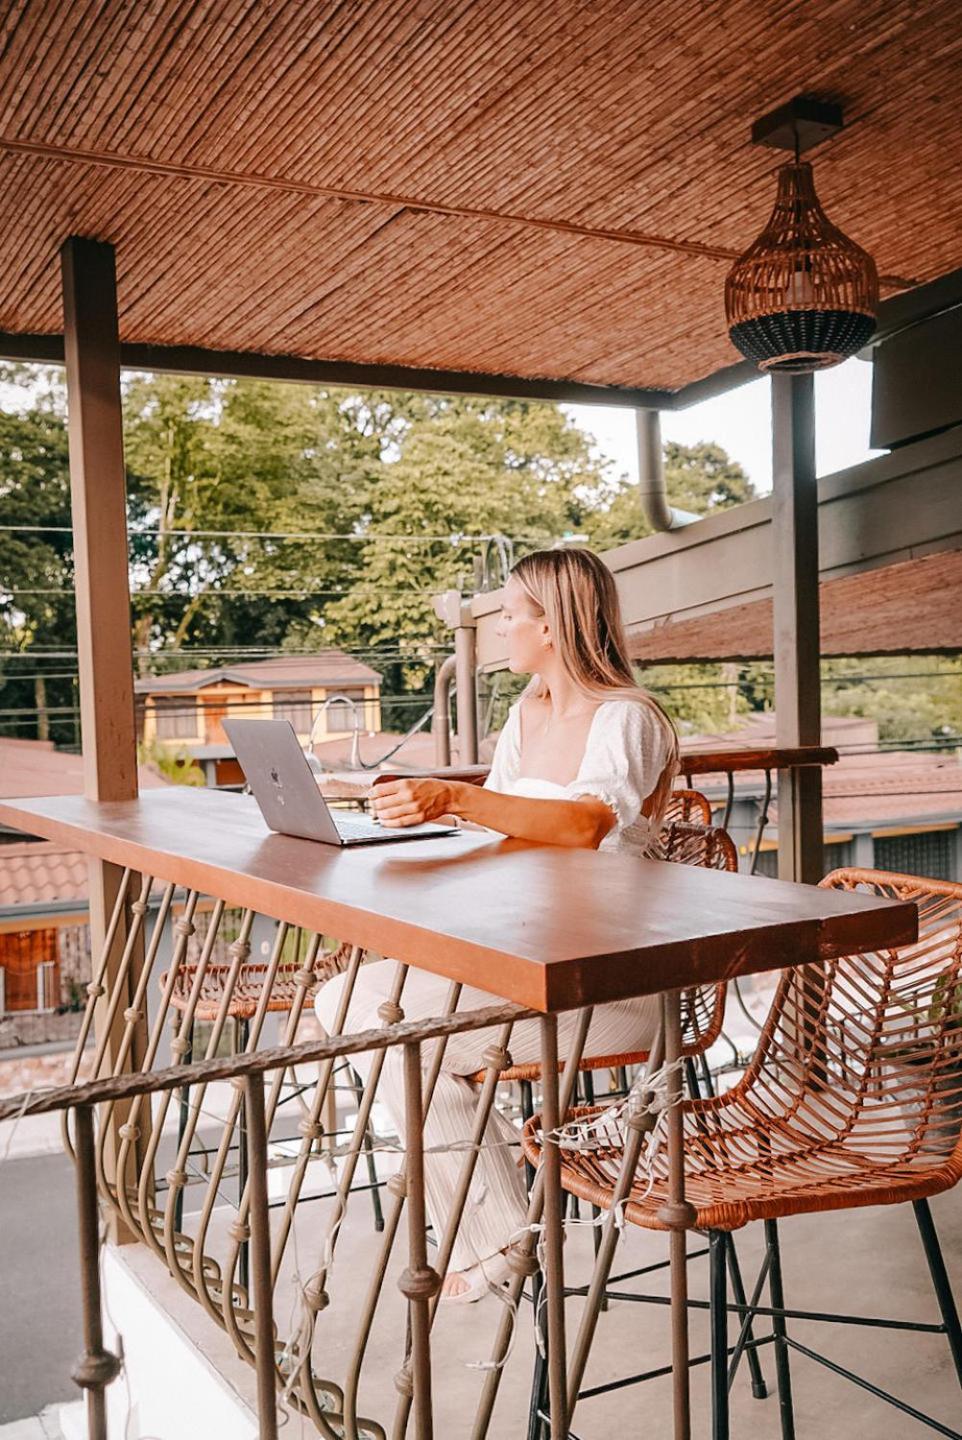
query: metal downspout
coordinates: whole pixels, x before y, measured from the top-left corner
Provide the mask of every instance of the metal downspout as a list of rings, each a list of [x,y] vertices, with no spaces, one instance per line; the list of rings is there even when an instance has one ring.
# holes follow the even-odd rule
[[[672,507],[667,500],[659,411],[639,408],[635,410],[639,477],[639,496],[646,517],[655,531],[665,532],[680,529],[701,517]]]
[[[437,670],[435,682],[432,726],[435,748],[435,763],[440,768],[450,767],[451,761],[450,691],[455,672],[458,658],[454,655],[448,655]]]

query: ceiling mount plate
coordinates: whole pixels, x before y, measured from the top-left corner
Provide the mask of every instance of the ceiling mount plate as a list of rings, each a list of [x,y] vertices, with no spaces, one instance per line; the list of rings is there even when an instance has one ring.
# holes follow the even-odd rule
[[[836,134],[843,126],[842,106],[797,96],[786,104],[758,119],[752,126],[751,138],[753,143],[795,152],[797,142],[798,153],[803,153]]]

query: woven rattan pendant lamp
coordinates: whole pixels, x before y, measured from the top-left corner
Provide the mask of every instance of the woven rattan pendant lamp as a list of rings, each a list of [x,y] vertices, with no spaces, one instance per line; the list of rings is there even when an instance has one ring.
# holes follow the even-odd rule
[[[756,123],[753,129],[753,141],[795,151],[793,161],[779,169],[776,202],[768,224],[753,245],[737,260],[726,280],[725,301],[730,338],[737,348],[763,371],[796,373],[828,368],[856,353],[873,335],[878,301],[878,274],[872,257],[831,223],[816,197],[811,164],[800,160],[800,153],[841,127],[841,109],[800,98]]]

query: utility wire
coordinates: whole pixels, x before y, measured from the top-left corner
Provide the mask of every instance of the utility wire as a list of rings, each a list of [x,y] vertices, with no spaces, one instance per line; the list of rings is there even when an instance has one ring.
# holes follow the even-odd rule
[[[412,534],[341,532],[281,532],[206,530],[165,530],[150,528],[128,529],[128,540],[145,536],[194,539],[229,538],[259,539],[283,541],[347,541],[359,543],[418,543],[481,544],[496,538],[490,534],[466,534],[459,532],[432,535]],[[0,525],[0,533],[42,533],[73,534],[73,526]],[[515,544],[547,543],[551,536],[512,537]]]

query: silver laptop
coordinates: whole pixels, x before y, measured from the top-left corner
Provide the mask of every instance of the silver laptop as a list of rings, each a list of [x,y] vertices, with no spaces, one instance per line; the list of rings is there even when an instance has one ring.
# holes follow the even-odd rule
[[[276,832],[338,846],[396,842],[432,838],[461,833],[456,829],[430,823],[396,829],[382,827],[377,821],[363,816],[335,814],[328,806],[318,787],[314,773],[290,723],[285,720],[231,719],[222,723],[267,825]]]

